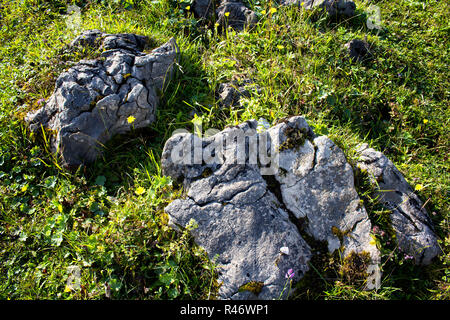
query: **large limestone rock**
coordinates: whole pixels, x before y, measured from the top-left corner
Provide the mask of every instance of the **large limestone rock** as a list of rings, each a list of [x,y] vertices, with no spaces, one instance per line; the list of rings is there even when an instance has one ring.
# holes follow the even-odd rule
[[[219,282],[223,282],[218,295],[223,299],[260,299],[287,298],[288,290],[282,291],[288,280],[285,276],[289,269],[295,270],[294,280],[300,279],[308,269],[307,263],[310,258],[310,249],[298,232],[294,224],[289,221],[288,214],[280,206],[276,198],[267,188],[267,184],[260,174],[258,169],[250,166],[226,164],[209,177],[195,181],[188,189],[187,198],[173,201],[165,210],[170,215],[170,225],[185,227],[192,218],[198,223],[198,228],[191,232],[199,245],[205,248],[211,258],[217,257],[216,262],[219,266]],[[252,290],[243,290],[247,286],[257,287]],[[285,255],[283,248],[288,248],[289,253]]]
[[[199,226],[194,232],[195,241],[205,248],[210,257],[218,257],[217,263],[222,266],[219,280],[223,283],[219,293],[221,298],[243,298],[256,297],[262,299],[277,298],[286,283],[285,274],[287,269],[293,268],[299,278],[308,268],[307,263],[311,254],[308,246],[294,225],[300,219],[306,227],[306,232],[315,240],[327,242],[330,253],[339,250],[345,258],[353,254],[369,257],[366,267],[367,288],[378,287],[380,279],[378,250],[370,240],[371,223],[353,185],[353,172],[342,151],[327,137],[316,137],[303,117],[293,117],[265,131],[253,120],[235,127],[228,128],[211,137],[202,139],[189,133],[176,134],[166,142],[162,157],[162,173],[184,183],[187,199],[177,199],[166,208],[172,226],[183,227],[193,218]],[[239,293],[239,289],[250,281],[264,284],[259,295]],[[279,253],[281,247],[289,247],[289,256]]]
[[[166,87],[179,51],[174,39],[149,53],[142,52],[148,38],[132,34],[105,34],[95,29],[82,34],[72,42],[71,47],[100,45],[103,51],[98,59],[81,61],[59,76],[53,93],[42,108],[34,112],[30,112],[25,118],[32,131],[40,131],[41,127],[51,130],[54,134],[51,139],[51,145],[54,152],[59,152],[63,165],[78,165],[93,161],[101,154],[104,144],[114,135],[147,126],[155,120],[155,111],[159,103],[158,94]]]
[[[250,139],[243,139],[241,145],[234,138],[241,138],[241,133],[245,133],[248,137],[256,137],[257,121],[251,121],[236,127],[229,128],[210,138],[201,139],[189,133],[177,134],[168,140],[163,151],[162,162],[163,173],[179,181],[183,181],[187,191],[187,198],[173,201],[165,210],[170,216],[170,225],[177,227],[185,227],[193,218],[199,226],[192,232],[198,244],[205,248],[211,258],[217,257],[216,262],[220,265],[219,274],[219,281],[223,283],[218,294],[223,299],[269,299],[281,297],[286,298],[289,290],[282,291],[288,280],[285,276],[289,269],[293,269],[295,273],[294,280],[300,279],[308,269],[307,263],[310,258],[310,249],[276,198],[268,188],[257,165],[252,164],[245,149],[249,147]],[[247,287],[253,287],[253,290],[243,290]],[[212,154],[217,159],[208,158]],[[227,146],[222,149],[225,141]]]
[[[395,230],[399,248],[405,253],[413,257],[416,264],[429,264],[433,258],[439,254],[441,250],[438,244],[432,223],[421,201],[395,165],[382,153],[369,148],[367,144],[363,144],[358,150],[360,158],[358,162],[358,167],[369,174],[369,178],[376,188],[379,200],[386,208],[392,212],[390,216],[393,229]]]

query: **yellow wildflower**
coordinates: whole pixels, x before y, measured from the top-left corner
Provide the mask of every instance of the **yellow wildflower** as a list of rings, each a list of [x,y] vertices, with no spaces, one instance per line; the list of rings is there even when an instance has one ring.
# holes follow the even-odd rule
[[[190,10],[190,6],[186,6],[186,10]]]
[[[266,10],[264,10],[260,12],[262,13],[260,14],[265,15],[266,14]]]
[[[426,124],[430,121],[427,119],[423,119],[423,123]]]
[[[226,12],[224,13],[225,17],[228,17],[230,14],[230,12]]]
[[[421,184],[417,184],[415,187],[415,191],[420,191],[425,187]]]
[[[273,7],[271,8],[270,9],[270,13],[273,14],[277,12],[277,9]]]
[[[145,191],[145,189],[144,188],[140,186],[141,187],[138,187],[135,191],[136,194],[138,195],[142,195]]]
[[[129,116],[127,119],[128,123],[131,124],[137,119],[133,116]]]
[[[280,50],[284,49],[284,46],[282,45],[277,45],[277,48]]]
[[[375,246],[377,242],[376,243],[376,238],[375,236],[371,234],[371,236],[370,234],[371,240],[369,242],[370,245]]]

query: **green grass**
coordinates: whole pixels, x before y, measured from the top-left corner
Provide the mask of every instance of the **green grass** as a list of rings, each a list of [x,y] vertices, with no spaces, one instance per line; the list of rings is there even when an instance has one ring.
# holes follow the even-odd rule
[[[376,291],[364,291],[358,283],[348,282],[339,272],[340,259],[323,254],[312,262],[311,272],[299,283],[295,299],[449,299],[450,277],[449,195],[450,187],[448,154],[449,150],[449,8],[445,1],[378,1],[383,29],[378,33],[368,30],[365,23],[370,2],[357,0],[358,16],[350,21],[332,22],[311,12],[282,7],[273,15],[259,13],[270,8],[271,1],[246,1],[261,17],[255,28],[238,33],[226,29],[222,34],[214,27],[208,29],[197,23],[186,7],[193,1],[73,1],[83,8],[80,29],[69,28],[63,15],[67,7],[66,1],[5,1],[0,1],[0,299],[212,299],[217,289],[214,266],[203,251],[195,246],[188,232],[178,234],[169,228],[162,208],[182,193],[159,169],[160,157],[164,143],[176,128],[193,129],[191,111],[196,111],[205,128],[223,129],[227,125],[262,117],[273,123],[287,115],[304,115],[318,134],[326,134],[342,148],[351,164],[355,164],[355,147],[362,142],[384,152],[396,165],[410,184],[425,186],[418,193],[433,221],[444,253],[429,267],[416,267],[399,252],[387,236],[376,236],[382,255],[383,272],[382,287]],[[105,155],[93,164],[73,172],[61,168],[49,150],[45,137],[31,135],[22,119],[27,111],[38,107],[38,101],[51,95],[56,77],[73,62],[96,54],[84,51],[68,53],[63,49],[81,31],[95,28],[108,32],[131,32],[149,36],[155,46],[174,36],[181,49],[181,59],[174,79],[162,98],[155,123],[148,128],[119,137],[108,143]],[[220,82],[250,78],[262,89],[243,102],[240,110],[221,110],[213,93]],[[365,178],[357,175],[358,190],[373,223],[389,234],[387,219]],[[343,45],[352,38],[365,38],[372,44],[375,60],[365,64],[347,62]],[[71,264],[81,267],[81,291],[65,288]],[[146,190],[140,196],[135,192],[140,186]]]

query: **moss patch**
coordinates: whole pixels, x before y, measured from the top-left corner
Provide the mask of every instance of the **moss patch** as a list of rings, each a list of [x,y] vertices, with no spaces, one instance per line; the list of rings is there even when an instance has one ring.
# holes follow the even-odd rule
[[[307,129],[303,128],[297,129],[299,128],[293,128],[289,127],[283,132],[286,136],[286,140],[279,146],[279,150],[280,152],[285,150],[292,149],[296,149],[302,146],[305,142],[308,136]]]
[[[251,292],[257,296],[258,296],[260,292],[261,292],[264,285],[264,282],[258,281],[251,281],[239,287],[238,292],[248,291]]]
[[[343,280],[350,284],[354,284],[365,281],[368,275],[366,271],[370,263],[371,259],[369,253],[365,251],[358,253],[352,251],[348,256],[344,258],[343,262],[340,269],[340,273]]]

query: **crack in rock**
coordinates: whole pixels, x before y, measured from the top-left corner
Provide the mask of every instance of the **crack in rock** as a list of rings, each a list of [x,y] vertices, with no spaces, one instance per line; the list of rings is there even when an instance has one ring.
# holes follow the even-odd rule
[[[316,137],[303,117],[293,117],[273,127],[268,130],[275,148],[279,148],[291,139],[286,133],[304,132],[304,139],[298,139],[301,145],[281,150],[279,154],[279,167],[285,170],[279,170],[275,175],[276,180],[280,183],[280,189],[284,205],[298,219],[307,218],[308,223],[305,231],[317,241],[327,241],[330,254],[336,250],[342,250],[344,256],[348,256],[351,252],[360,253],[366,252],[370,254],[371,260],[370,268],[376,272],[367,281],[367,289],[379,286],[380,276],[378,265],[380,261],[379,252],[375,245],[371,243],[371,224],[366,211],[354,187],[353,169],[348,163],[343,152],[326,136]]]
[[[302,239],[296,228],[289,220],[287,213],[280,209],[278,202],[274,195],[269,191],[257,168],[245,165],[233,164],[225,164],[219,171],[207,178],[195,181],[189,190],[189,198],[185,200],[177,199],[164,209],[169,214],[171,227],[186,226],[192,218],[200,226],[192,231],[197,244],[205,248],[211,258],[218,256],[216,262],[219,266],[219,280],[222,284],[219,291],[219,297],[223,299],[271,299],[279,296],[286,282],[285,275],[290,268],[296,271],[296,280],[309,269],[307,263],[310,258],[310,249],[306,242]],[[217,191],[205,198],[207,191],[202,192],[203,187],[207,188],[216,175],[219,176],[224,167],[230,167],[238,172],[234,179],[224,179],[213,187]],[[246,291],[239,292],[239,288],[249,281],[256,281],[264,284],[259,294]],[[283,247],[289,247],[290,255],[284,255],[278,251]],[[199,192],[196,202],[191,197]],[[221,202],[231,199],[227,204]],[[282,297],[286,298],[287,291]]]
[[[155,119],[155,112],[159,102],[158,94],[164,90],[171,76],[173,67],[178,58],[179,50],[174,39],[170,39],[167,43],[147,54],[142,51],[148,41],[147,37],[131,34],[106,34],[96,30],[89,30],[77,37],[71,44],[72,48],[83,46],[99,46],[103,51],[98,59],[80,61],[58,77],[53,94],[41,109],[28,113],[25,119],[32,131],[36,132],[44,128],[56,133],[50,139],[53,153],[59,152],[63,165],[74,166],[94,161],[102,152],[105,143],[115,135],[128,132],[133,128],[137,129],[150,125]],[[131,116],[134,121],[127,121]]]

